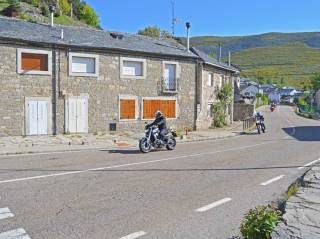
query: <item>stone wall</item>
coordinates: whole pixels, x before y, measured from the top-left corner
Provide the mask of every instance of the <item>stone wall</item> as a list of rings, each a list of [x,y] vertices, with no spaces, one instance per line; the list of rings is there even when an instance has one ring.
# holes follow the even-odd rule
[[[68,60],[69,50],[60,49],[56,51],[57,111],[56,110],[57,134],[65,133],[65,102],[68,97],[73,96],[87,95],[89,105],[88,110],[89,120],[88,118],[89,133],[108,132],[110,123],[116,123],[119,130],[135,129],[142,130],[145,122],[141,119],[142,101],[142,97],[161,97],[165,96],[176,97],[178,106],[178,115],[177,119],[168,120],[168,125],[178,128],[190,127],[195,128],[195,112],[196,104],[195,100],[196,78],[196,61],[188,59],[184,60],[172,58],[161,58],[149,56],[137,55],[132,56],[120,54],[100,52],[91,52],[83,51],[83,53],[99,55],[99,77],[83,77],[69,76],[69,65]],[[0,62],[0,135],[25,135],[25,112],[24,105],[25,97],[48,97],[53,98],[52,91],[53,87],[52,83],[54,76],[28,75],[17,74],[17,49],[20,46],[10,46],[2,44],[0,48],[1,55]],[[120,79],[120,57],[130,57],[146,59],[147,65],[147,72],[146,79]],[[163,78],[163,61],[167,61],[178,62],[181,69],[181,73],[179,81],[179,91],[175,94],[163,94],[159,86]],[[134,121],[119,121],[119,95],[129,95],[136,96],[138,100],[139,118]],[[20,48],[33,48],[24,46]],[[53,110],[53,120],[55,114]]]
[[[224,80],[222,81],[222,85],[226,83],[231,83],[233,87],[233,81],[237,78],[231,73],[233,72],[227,71],[210,65],[204,64],[201,74],[201,82],[199,79],[198,82],[200,89],[198,94],[200,99],[199,102],[199,106],[200,110],[197,119],[197,129],[207,129],[212,126],[212,123],[214,119],[214,114],[212,118],[208,114],[208,109],[209,111],[208,105],[213,104],[217,102],[217,95],[220,89],[218,84],[220,75],[224,77]],[[226,121],[229,125],[232,121],[232,109],[228,109],[229,114],[226,118]],[[208,85],[208,80],[209,74],[213,74],[213,79],[214,83],[212,87]]]
[[[254,114],[255,107],[254,104],[236,103],[234,103],[233,114],[233,120],[236,121],[242,121],[249,117],[253,116]]]
[[[25,135],[25,97],[51,97],[52,93],[52,89],[51,84],[52,76],[36,75],[29,75],[17,74],[17,47],[0,44],[0,50],[1,54],[0,61],[0,136],[15,135]],[[34,49],[31,46],[30,49]]]

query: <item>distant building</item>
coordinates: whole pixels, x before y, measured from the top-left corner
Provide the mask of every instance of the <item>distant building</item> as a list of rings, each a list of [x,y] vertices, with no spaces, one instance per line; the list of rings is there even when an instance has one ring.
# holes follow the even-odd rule
[[[259,86],[251,85],[245,88],[246,89],[241,90],[241,96],[245,98],[254,98],[258,93],[263,94],[263,91]]]

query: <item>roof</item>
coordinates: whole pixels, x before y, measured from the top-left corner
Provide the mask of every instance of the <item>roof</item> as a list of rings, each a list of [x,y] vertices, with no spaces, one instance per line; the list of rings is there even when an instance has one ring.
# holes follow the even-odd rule
[[[123,51],[147,53],[162,55],[183,57],[198,58],[197,56],[190,52],[182,45],[173,40],[166,40],[158,38],[154,38],[133,34],[112,32],[90,28],[74,26],[66,26],[56,25],[53,27],[47,24],[39,24],[11,18],[0,17],[0,39],[9,41],[14,40],[33,43],[50,44],[59,45],[63,46],[102,49],[109,49]],[[63,29],[63,39],[61,39],[61,33]]]
[[[217,60],[211,57],[205,53],[201,51],[196,48],[192,47],[194,48],[191,48],[191,51],[200,57],[206,64],[213,65],[220,68],[234,72],[239,72],[239,69],[236,68],[222,62],[220,62]]]

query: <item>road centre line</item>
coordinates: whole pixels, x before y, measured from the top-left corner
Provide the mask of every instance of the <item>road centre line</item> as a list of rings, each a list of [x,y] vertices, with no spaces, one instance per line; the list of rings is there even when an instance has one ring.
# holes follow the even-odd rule
[[[212,203],[203,207],[199,208],[194,211],[198,212],[204,212],[216,207],[217,207],[226,203],[232,200],[231,198],[226,198],[222,199],[218,201]]]
[[[19,228],[14,230],[13,230],[2,233],[0,233],[0,239],[31,239],[27,234],[25,230],[23,228]]]
[[[142,236],[146,235],[146,232],[142,231],[138,231],[140,232],[136,232],[120,238],[121,239],[135,239]]]
[[[298,170],[300,170],[308,167],[313,165],[318,162],[320,162],[320,158],[318,159],[306,164],[306,165],[303,166],[298,168]]]
[[[245,146],[222,150],[215,151],[211,152],[200,153],[187,155],[183,155],[169,158],[165,158],[156,160],[146,161],[141,162],[110,166],[80,170],[69,172],[65,172],[61,173],[51,174],[21,178],[12,179],[0,181],[0,184],[10,183],[31,180],[41,179],[45,178],[62,176],[78,174],[90,172],[99,171],[118,168],[127,167],[131,166],[142,165],[161,162],[174,160],[199,156],[209,155],[214,154],[226,152],[233,151],[241,150],[255,147],[270,144],[275,142],[273,141]]]
[[[280,176],[273,178],[267,181],[260,184],[260,185],[265,186],[270,184],[283,178],[285,175],[280,175]]]
[[[7,208],[0,208],[0,220],[8,218],[11,218],[15,216],[13,215],[15,214],[11,213],[10,209],[6,207]]]

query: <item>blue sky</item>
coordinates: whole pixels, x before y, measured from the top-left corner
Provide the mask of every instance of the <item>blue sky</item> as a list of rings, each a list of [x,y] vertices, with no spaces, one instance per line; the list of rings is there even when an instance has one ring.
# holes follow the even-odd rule
[[[176,15],[180,20],[176,27],[176,35],[182,36],[185,35],[185,22],[190,21],[192,25],[192,36],[210,35],[227,36],[255,34],[269,32],[291,32],[320,31],[320,0],[230,0],[226,1],[220,0],[175,0]],[[171,31],[171,7],[170,0],[86,0],[93,7],[101,18],[101,26],[105,29],[134,33],[148,25],[155,25],[167,30]]]

